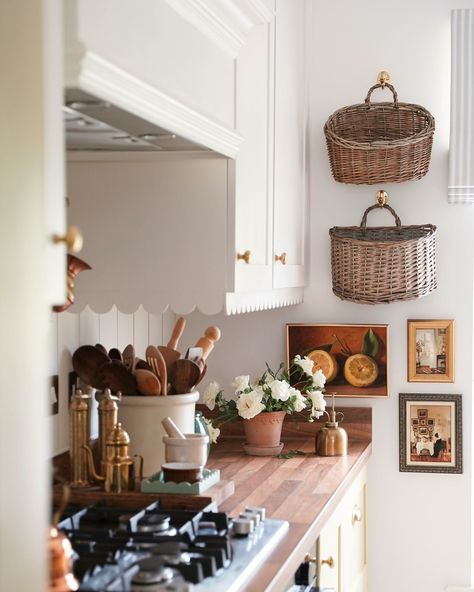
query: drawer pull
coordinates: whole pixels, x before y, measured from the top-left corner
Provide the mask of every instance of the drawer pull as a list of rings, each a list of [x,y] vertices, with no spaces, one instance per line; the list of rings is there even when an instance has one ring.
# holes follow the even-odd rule
[[[362,522],[362,512],[361,508],[357,505],[355,505],[353,509],[352,516],[352,523],[353,527],[357,522]]]
[[[280,261],[283,265],[286,265],[288,256],[286,252],[284,252],[280,255],[275,255],[275,260],[276,262]]]
[[[68,250],[74,253],[80,252],[82,248],[83,244],[83,238],[82,234],[78,228],[74,226],[70,226],[66,234],[67,235],[59,235],[55,234],[52,239],[54,244],[65,243]]]
[[[328,559],[321,560],[321,567],[324,565],[328,565],[328,567],[332,569],[335,565],[335,561],[331,555]]]
[[[237,260],[242,260],[247,264],[249,264],[251,256],[251,252],[250,250],[246,250],[243,254],[239,253],[237,253]]]
[[[317,564],[317,558],[312,556],[310,553],[306,553],[305,557],[304,558],[304,563],[312,563]]]

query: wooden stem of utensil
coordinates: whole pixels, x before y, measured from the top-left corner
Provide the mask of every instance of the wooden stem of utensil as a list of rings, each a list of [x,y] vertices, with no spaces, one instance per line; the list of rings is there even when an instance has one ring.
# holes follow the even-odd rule
[[[206,329],[204,337],[202,337],[196,342],[195,347],[202,347],[203,351],[202,360],[205,361],[211,352],[214,347],[215,342],[219,340],[221,336],[221,332],[219,328],[215,326],[211,326]]]
[[[161,353],[158,349],[155,354],[158,367],[159,377],[161,385],[161,396],[167,396],[168,386],[168,380],[166,363]]]
[[[168,436],[175,438],[185,439],[185,436],[170,417],[165,417],[161,422]]]
[[[179,317],[177,320],[172,333],[169,341],[166,347],[176,350],[180,339],[185,329],[186,321],[183,317]]]

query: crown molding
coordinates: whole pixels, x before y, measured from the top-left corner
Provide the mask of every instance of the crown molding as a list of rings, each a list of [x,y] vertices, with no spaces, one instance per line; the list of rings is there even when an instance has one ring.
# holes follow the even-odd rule
[[[68,70],[70,74],[68,86],[80,88],[102,99],[110,102],[161,127],[231,158],[236,157],[243,139],[234,129],[226,126],[200,113],[122,69],[105,59],[92,52],[83,52],[76,49],[68,54],[79,59],[79,64],[69,63]]]
[[[173,9],[213,42],[235,58],[246,43],[249,31],[256,25],[271,21],[275,14],[263,0],[229,0],[225,3],[215,0],[166,0]]]

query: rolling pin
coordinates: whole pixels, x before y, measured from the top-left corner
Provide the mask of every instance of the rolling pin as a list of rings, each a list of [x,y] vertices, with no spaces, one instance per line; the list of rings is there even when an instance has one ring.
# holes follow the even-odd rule
[[[203,363],[205,361],[213,349],[215,343],[219,340],[221,336],[221,332],[219,328],[215,326],[209,326],[205,331],[205,335],[196,342],[195,347],[202,347],[203,351],[202,358]]]

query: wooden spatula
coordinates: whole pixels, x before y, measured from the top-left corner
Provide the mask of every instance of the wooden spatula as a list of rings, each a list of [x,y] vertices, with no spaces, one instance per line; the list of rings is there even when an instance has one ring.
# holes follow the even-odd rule
[[[139,392],[144,395],[161,395],[161,386],[160,382],[158,378],[153,372],[143,369],[138,369],[135,373],[136,378]]]
[[[173,362],[170,368],[169,380],[175,394],[189,393],[197,383],[201,375],[201,370],[198,364],[188,359],[178,359]]]
[[[164,359],[160,351],[155,347],[155,346],[151,345],[146,348],[146,358],[147,362],[152,369],[155,374],[159,377],[161,385],[161,392],[163,396],[167,395],[168,374],[166,364]]]
[[[110,363],[110,359],[107,354],[97,347],[89,345],[85,345],[79,347],[74,353],[72,357],[72,362],[74,370],[81,379],[86,385],[90,385],[99,390],[104,390],[105,386],[101,374],[101,370],[104,365]]]
[[[122,356],[124,365],[129,371],[133,372],[135,368],[135,350],[133,344],[128,344],[123,351]]]
[[[100,371],[103,383],[113,391],[118,391],[130,395],[137,394],[137,380],[133,374],[128,370],[125,367],[121,361],[113,360],[103,366]]]
[[[178,342],[181,337],[185,327],[186,323],[185,319],[181,317],[177,319],[177,320],[167,346],[158,345],[158,349],[161,353],[166,363],[167,369],[169,369],[171,364],[176,360],[180,358],[180,354],[177,350]]]

